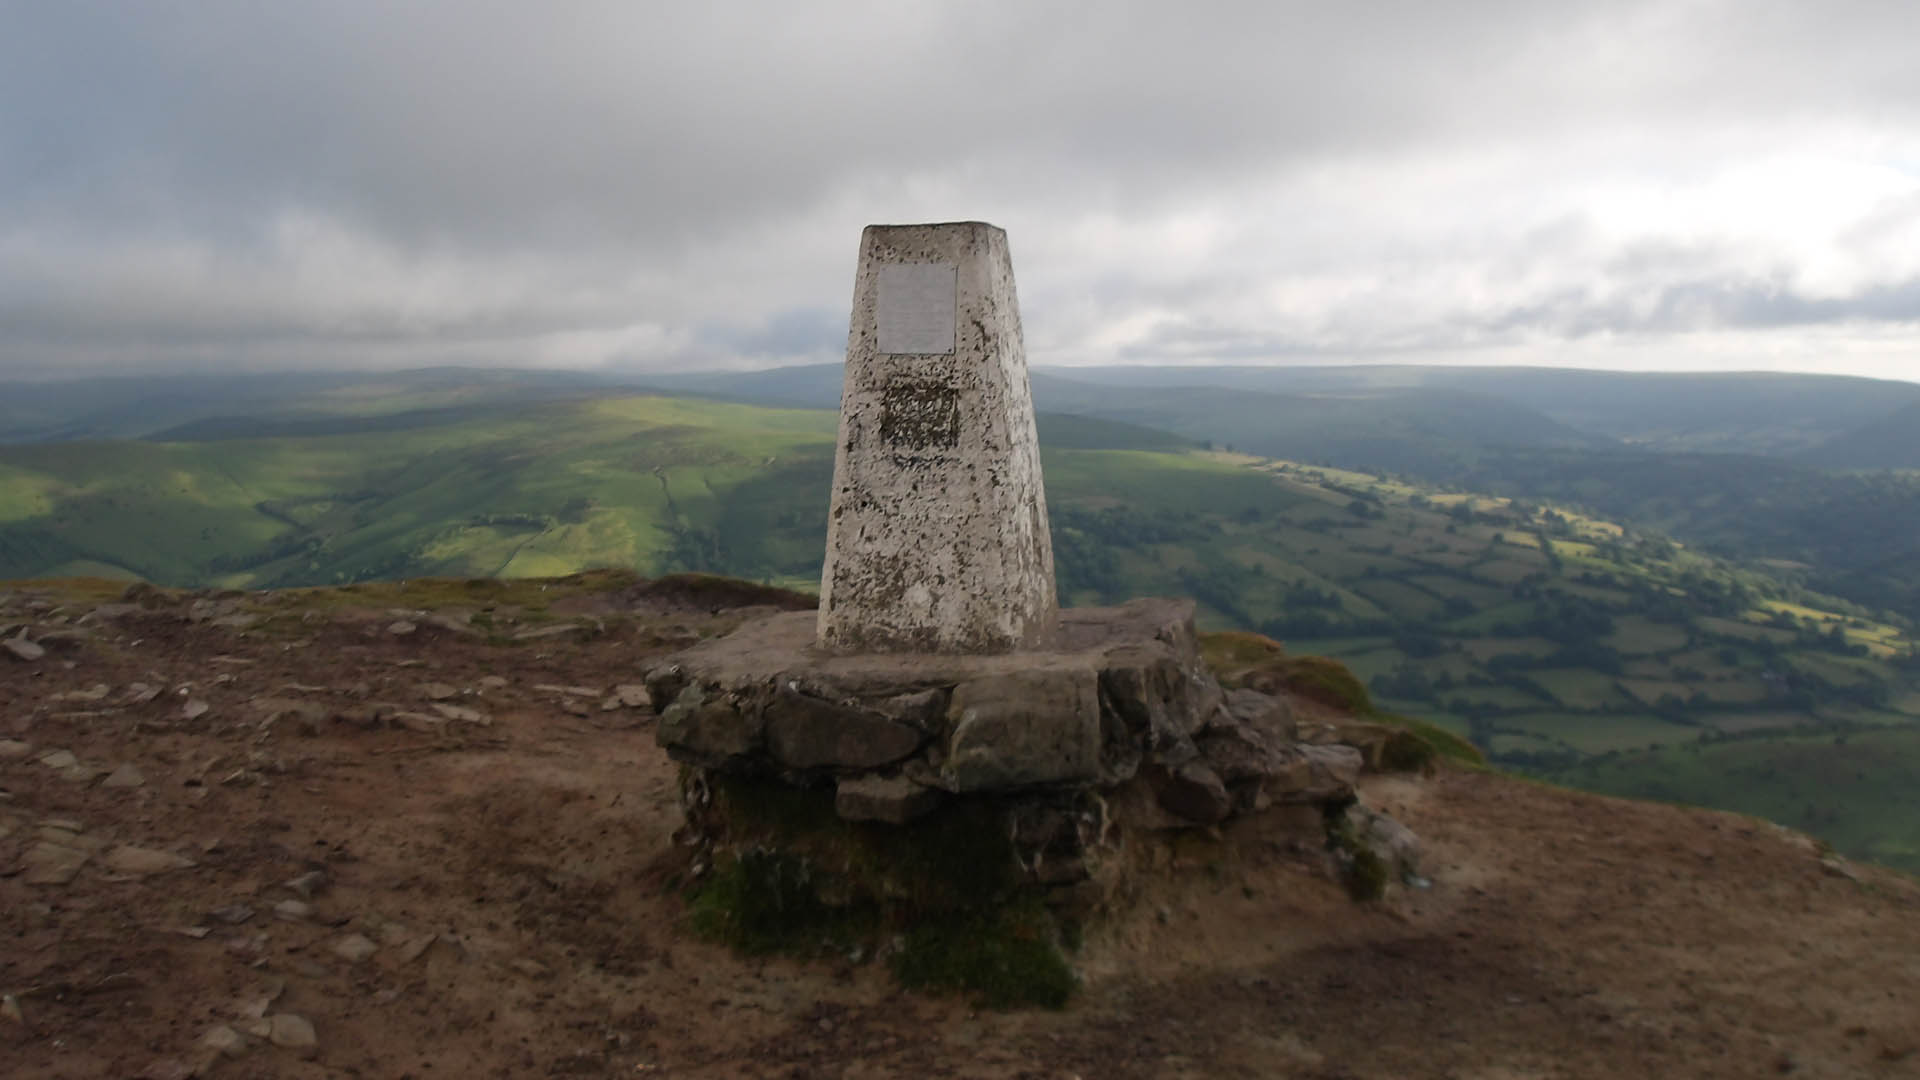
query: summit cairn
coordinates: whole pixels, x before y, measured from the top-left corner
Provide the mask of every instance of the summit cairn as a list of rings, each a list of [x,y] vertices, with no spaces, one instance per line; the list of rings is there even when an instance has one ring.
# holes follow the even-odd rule
[[[1276,675],[1265,667],[1235,673],[1226,691],[1202,659],[1191,600],[1142,598],[1117,607],[1059,609],[1034,417],[1005,233],[989,224],[969,223],[867,227],[856,280],[819,609],[768,614],[671,656],[645,673],[650,699],[661,705],[656,740],[683,766],[681,840],[694,879],[711,876],[702,917],[713,934],[759,950],[790,937],[803,951],[824,925],[864,911],[877,941],[907,926],[946,926],[969,941],[983,925],[1008,935],[997,948],[1042,950],[1045,967],[1064,973],[1051,933],[1007,922],[1038,892],[1049,910],[1091,911],[1105,904],[1150,839],[1273,810],[1272,822],[1316,837],[1351,804],[1360,771],[1380,755],[1346,736],[1308,737]],[[905,965],[916,972],[943,964],[924,956]]]
[[[1051,632],[1055,621],[1055,579],[1038,444],[1013,275],[1005,231],[980,222],[867,227],[863,235],[853,303],[818,622],[819,643],[835,651],[978,653],[1007,652],[1039,645]]]

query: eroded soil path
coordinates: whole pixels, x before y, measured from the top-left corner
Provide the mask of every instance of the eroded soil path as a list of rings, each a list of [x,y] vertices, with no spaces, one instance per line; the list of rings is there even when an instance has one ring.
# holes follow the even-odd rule
[[[1355,907],[1328,878],[1316,854],[1258,822],[1182,847],[1084,946],[1085,992],[1064,1012],[995,1013],[899,992],[875,963],[747,961],[683,934],[671,871],[676,770],[652,744],[652,712],[619,697],[652,659],[742,617],[693,604],[577,595],[517,629],[502,612],[486,634],[462,630],[472,610],[435,622],[418,612],[234,598],[101,608],[18,585],[0,594],[0,631],[24,624],[49,641],[44,657],[0,657],[0,1075],[20,1078],[148,1076],[1256,1077],[1920,1076],[1920,888],[1899,875],[1826,861],[1806,838],[1748,818],[1586,796],[1482,773],[1373,779],[1366,795],[1423,836],[1433,886]]]

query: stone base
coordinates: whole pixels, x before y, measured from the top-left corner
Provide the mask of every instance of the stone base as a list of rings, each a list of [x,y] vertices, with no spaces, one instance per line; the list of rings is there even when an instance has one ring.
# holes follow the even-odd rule
[[[1066,610],[1050,649],[1009,654],[835,654],[816,647],[808,613],[775,614],[675,655],[645,676],[653,700],[663,704],[656,738],[675,760],[726,775],[761,778],[804,788],[839,787],[841,812],[850,819],[905,823],[948,798],[1110,791],[1137,779],[1149,786],[1168,826],[1209,825],[1277,803],[1323,803],[1348,797],[1364,761],[1352,746],[1301,743],[1287,700],[1246,689],[1224,692],[1200,658],[1191,601],[1149,598],[1113,608]]]
[[[717,913],[720,940],[756,941],[762,935],[812,932],[785,913],[758,932],[737,931],[756,911],[811,912],[825,924],[860,919],[874,940],[891,939],[904,928],[940,924],[962,934],[1042,910],[1048,927],[1077,925],[1131,894],[1133,874],[1154,851],[1233,832],[1199,833],[1259,814],[1244,826],[1304,851],[1320,843],[1370,883],[1405,861],[1362,854],[1365,843],[1405,840],[1346,815],[1367,756],[1318,729],[1303,742],[1288,699],[1243,688],[1224,691],[1201,659],[1189,601],[1155,599],[1114,608],[1065,610],[1052,649],[1010,654],[837,654],[816,648],[809,613],[774,614],[672,656],[645,675],[653,700],[662,704],[656,740],[687,768],[681,785],[686,824],[678,837],[695,881],[712,874],[711,895],[732,898],[739,911]],[[1023,942],[1052,937],[1024,923],[1008,932]]]

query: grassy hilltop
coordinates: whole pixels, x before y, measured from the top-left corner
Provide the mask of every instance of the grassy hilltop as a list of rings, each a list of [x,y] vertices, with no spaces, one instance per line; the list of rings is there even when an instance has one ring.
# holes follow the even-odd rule
[[[1727,561],[1560,505],[1477,494],[1203,448],[1180,437],[1104,419],[1043,414],[1040,428],[1063,602],[1086,605],[1157,593],[1195,596],[1207,627],[1260,629],[1298,651],[1342,658],[1387,707],[1432,719],[1470,737],[1501,764],[1603,790],[1695,801],[1766,814],[1818,832],[1857,853],[1920,868],[1920,812],[1902,781],[1920,760],[1920,681],[1910,623],[1809,589],[1791,567]],[[338,408],[293,416],[198,418],[148,439],[0,446],[0,577],[117,576],[177,585],[259,588],[420,577],[536,577],[612,565],[653,573],[708,571],[810,589],[818,582],[836,418],[833,413],[631,393],[509,404],[412,398],[407,409]]]

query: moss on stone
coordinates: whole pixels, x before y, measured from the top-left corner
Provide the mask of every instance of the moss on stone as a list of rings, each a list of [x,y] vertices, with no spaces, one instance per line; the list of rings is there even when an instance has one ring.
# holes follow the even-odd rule
[[[888,941],[900,942],[891,966],[897,979],[909,987],[970,993],[993,1007],[1060,1006],[1075,983],[1061,946],[1068,935],[1041,900],[1041,889],[1024,881],[1010,838],[1004,808],[985,800],[956,800],[907,826],[845,822],[834,813],[832,789],[802,789],[774,781],[689,773],[685,781],[709,783],[705,805],[692,808],[701,830],[715,842],[715,866],[689,896],[688,923],[701,936],[754,955],[876,952]]]
[[[750,955],[784,954],[811,955],[837,948],[847,948],[874,934],[880,926],[880,912],[870,904],[829,905],[821,899],[819,871],[811,861],[772,851],[758,849],[742,852],[715,870],[694,897],[689,907],[689,920],[694,931],[709,940],[728,945]]]
[[[1389,867],[1357,832],[1347,812],[1356,800],[1350,799],[1339,803],[1329,803],[1324,808],[1328,849],[1338,862],[1349,895],[1355,902],[1371,902],[1383,898],[1390,878]]]
[[[1358,902],[1376,901],[1383,897],[1389,877],[1385,861],[1363,844],[1358,844],[1350,853],[1351,861],[1347,868],[1346,877],[1347,890],[1351,898]]]
[[[901,985],[918,989],[953,990],[976,995],[982,1004],[996,1009],[1035,1006],[1060,1009],[1067,1003],[1076,985],[1075,977],[1062,952],[1059,929],[1050,913],[1034,900],[973,915],[925,922],[910,928],[890,964]]]

